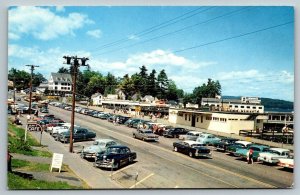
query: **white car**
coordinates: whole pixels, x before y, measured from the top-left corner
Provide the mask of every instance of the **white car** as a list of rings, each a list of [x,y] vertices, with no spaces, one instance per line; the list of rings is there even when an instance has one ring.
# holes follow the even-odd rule
[[[258,159],[256,160],[260,161],[273,164],[277,164],[279,162],[279,158],[280,159],[288,158],[290,155],[290,151],[288,149],[278,148],[270,148],[268,152],[265,152],[259,153]]]
[[[278,165],[284,168],[286,168],[293,169],[294,167],[294,161],[293,157],[291,158],[287,158],[279,159]]]
[[[204,133],[197,131],[189,131],[187,134],[183,135],[179,135],[179,140],[191,140],[196,141],[198,137],[202,134]]]

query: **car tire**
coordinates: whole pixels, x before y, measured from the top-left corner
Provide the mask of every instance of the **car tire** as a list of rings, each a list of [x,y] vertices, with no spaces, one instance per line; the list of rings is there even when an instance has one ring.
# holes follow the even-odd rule
[[[190,157],[194,157],[194,155],[190,150],[189,155]]]

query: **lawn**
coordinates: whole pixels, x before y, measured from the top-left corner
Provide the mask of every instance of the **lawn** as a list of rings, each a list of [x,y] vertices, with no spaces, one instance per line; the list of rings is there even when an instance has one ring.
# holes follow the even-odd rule
[[[10,153],[18,153],[26,155],[37,156],[48,157],[52,157],[52,153],[51,153],[47,151],[43,151],[32,149],[31,145],[32,146],[40,147],[40,144],[29,134],[27,134],[27,139],[25,143],[24,139],[25,135],[25,131],[24,129],[12,124],[10,121],[8,124],[8,137],[9,149]]]

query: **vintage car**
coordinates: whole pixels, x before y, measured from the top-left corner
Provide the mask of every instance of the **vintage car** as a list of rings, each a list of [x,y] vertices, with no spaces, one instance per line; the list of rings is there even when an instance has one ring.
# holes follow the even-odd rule
[[[165,137],[170,137],[174,138],[177,137],[178,139],[179,135],[183,135],[189,133],[187,132],[189,131],[184,128],[180,128],[179,127],[170,129],[169,130],[164,132],[163,135]]]
[[[287,157],[289,158],[283,158],[279,159],[278,166],[280,166],[284,168],[293,169],[294,169],[294,157],[292,156]]]
[[[226,151],[227,153],[228,151],[231,155],[235,155],[233,154],[235,153],[237,149],[242,148],[248,148],[246,147],[252,144],[252,142],[244,141],[236,141],[235,143],[227,146]]]
[[[120,146],[111,146],[106,149],[105,153],[104,153],[97,155],[97,157],[93,165],[96,167],[105,168],[118,169],[121,167],[131,163],[137,158],[137,154],[136,153],[131,151],[127,146],[122,146],[118,145]]]
[[[189,131],[187,134],[183,135],[179,135],[179,140],[191,140],[196,141],[196,140],[202,133],[203,132],[195,131]]]
[[[190,156],[191,157],[211,157],[211,153],[210,149],[209,149],[195,141],[189,140],[185,140],[187,141],[174,142],[173,144],[173,148],[175,152],[180,152]]]
[[[257,159],[259,161],[261,161],[265,163],[276,164],[279,162],[279,159],[288,158],[290,155],[290,151],[288,149],[278,148],[270,148],[268,152],[265,152],[259,153],[259,155]]]
[[[110,146],[117,145],[118,145],[118,143],[111,139],[98,139],[94,141],[93,144],[87,147],[84,147],[80,154],[81,158],[85,158],[88,159],[93,158],[95,159],[98,153],[102,153],[105,152],[106,148]]]
[[[217,137],[212,134],[204,133],[206,134],[202,134],[196,139],[196,143],[197,142],[204,145],[212,145],[220,141],[221,139]]]
[[[213,146],[217,149],[215,150],[222,151],[226,152],[228,146],[232,145],[233,144],[237,141],[238,141],[238,139],[232,138],[221,138],[221,140],[220,141],[213,144]]]
[[[74,128],[73,139],[75,141],[81,141],[90,140],[96,137],[96,133],[95,133],[84,128],[78,127],[79,128]],[[62,142],[64,143],[68,143],[70,140],[70,131],[66,131],[59,134],[57,139]]]
[[[252,149],[253,151],[253,161],[257,161],[257,159],[260,153],[263,152],[268,152],[270,148],[269,146],[255,144],[251,144],[253,145],[250,145],[246,148],[238,148],[234,154],[234,155],[242,158],[243,159],[247,159],[249,155],[249,150]]]
[[[54,136],[53,135],[57,134],[58,130],[64,128],[62,129],[67,129],[72,125],[69,123],[64,123],[60,125],[58,125],[58,126],[47,129],[47,130],[50,134],[50,135]]]
[[[133,138],[142,139],[140,140],[147,141],[159,141],[159,136],[154,134],[150,129],[137,129],[133,131]]]

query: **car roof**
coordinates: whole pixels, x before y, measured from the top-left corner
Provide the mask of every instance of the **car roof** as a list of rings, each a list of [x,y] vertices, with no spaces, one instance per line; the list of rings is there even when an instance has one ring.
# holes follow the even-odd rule
[[[240,140],[242,141],[237,141],[234,143],[238,143],[246,145],[248,144],[252,144],[253,143],[248,141],[244,141]]]
[[[189,144],[190,145],[195,144],[199,144],[201,143],[191,140],[186,140],[182,142],[184,142]]]
[[[250,146],[252,147],[265,148],[271,148],[268,146],[256,144],[254,144]]]
[[[94,141],[107,143],[112,141],[116,142],[114,140],[106,138],[102,139],[97,139]]]
[[[189,131],[188,133],[197,134],[202,133],[200,134],[204,134],[202,132],[191,130],[193,131]]]
[[[289,149],[279,148],[270,148],[270,150],[272,150],[280,152],[285,152],[286,151],[290,152],[290,150]]]

